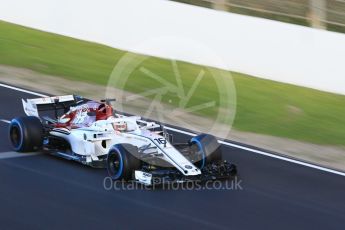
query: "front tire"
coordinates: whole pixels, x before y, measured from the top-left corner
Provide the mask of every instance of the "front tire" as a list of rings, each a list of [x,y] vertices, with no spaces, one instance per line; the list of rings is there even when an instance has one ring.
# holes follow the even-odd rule
[[[120,180],[122,179],[126,181],[133,179],[133,172],[140,168],[141,163],[138,158],[138,150],[135,146],[128,144],[115,144],[110,150],[108,154],[107,161],[107,170],[110,177],[114,180]]]
[[[197,160],[195,160],[195,165],[201,169],[205,167],[208,164],[222,160],[222,153],[220,147],[220,145],[215,137],[211,135],[207,134],[201,134],[199,135],[194,137],[189,141],[193,156],[193,158]]]
[[[19,117],[12,120],[10,124],[9,131],[9,138],[14,150],[18,152],[22,152],[37,151],[42,147],[43,141],[43,127],[39,118],[32,116],[28,116],[26,117]]]

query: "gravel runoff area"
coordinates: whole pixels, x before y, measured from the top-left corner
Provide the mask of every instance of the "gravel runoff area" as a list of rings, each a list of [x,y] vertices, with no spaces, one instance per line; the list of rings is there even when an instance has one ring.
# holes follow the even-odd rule
[[[329,146],[313,144],[277,137],[240,131],[232,129],[227,138],[231,140],[254,146],[278,152],[282,154],[313,163],[324,166],[345,171],[345,149],[337,146]],[[31,90],[55,95],[76,94],[89,98],[98,99],[104,98],[106,87],[89,83],[77,82],[58,77],[46,75],[25,69],[0,65],[0,82],[6,83]],[[165,122],[186,128],[185,124],[190,124],[190,128],[199,132],[206,132],[209,130],[203,130],[206,124],[210,124],[214,122],[206,118],[200,117],[189,113],[185,113],[184,118],[184,124],[176,124],[176,120],[165,120]],[[148,99],[141,98],[141,102],[125,107],[127,112],[134,114],[142,114],[147,108]],[[112,94],[116,99],[117,95],[124,94],[130,96],[133,94],[116,89],[112,89]],[[151,119],[158,119],[153,113]],[[217,135],[217,133],[212,134]]]

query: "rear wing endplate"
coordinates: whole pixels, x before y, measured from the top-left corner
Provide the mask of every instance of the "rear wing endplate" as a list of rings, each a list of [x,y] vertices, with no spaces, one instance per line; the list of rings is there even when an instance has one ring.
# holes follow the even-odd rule
[[[64,95],[64,96],[42,97],[43,98],[27,99],[26,102],[23,98],[22,101],[24,112],[29,116],[34,116],[39,117],[38,111],[47,111],[54,110],[56,111],[60,109],[69,109],[69,107],[78,103],[81,99],[81,98],[74,95]]]

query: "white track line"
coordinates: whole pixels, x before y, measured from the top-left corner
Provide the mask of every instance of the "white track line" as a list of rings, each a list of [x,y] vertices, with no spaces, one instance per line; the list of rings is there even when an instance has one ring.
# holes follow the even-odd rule
[[[219,141],[219,143],[232,147],[233,147],[251,152],[266,156],[285,161],[289,162],[308,167],[312,168],[331,173],[336,174],[341,176],[345,176],[345,173],[331,169],[308,163],[296,160],[281,156],[273,154],[243,146],[223,141]],[[188,132],[173,128],[165,126],[166,129],[184,134],[191,136],[196,136],[196,134],[194,133]]]
[[[9,123],[7,124],[11,123],[11,121],[2,119],[0,119],[0,121],[4,122],[5,123]]]
[[[0,83],[0,86],[3,87],[10,89],[11,89],[22,92],[38,96],[43,97],[47,97],[47,95],[42,94],[27,90],[18,88],[16,87],[11,86]]]
[[[222,144],[240,149],[242,149],[254,153],[266,156],[285,161],[312,168],[315,169],[331,173],[342,176],[345,176],[345,173],[331,169],[308,163],[296,160],[281,156],[254,149],[247,147],[242,146],[237,144],[233,144],[228,142],[222,141],[218,141]],[[3,84],[0,83],[0,86],[11,89],[42,97],[48,97],[48,95],[46,95],[38,93],[28,90],[26,90],[11,86]],[[192,136],[196,136],[196,134],[194,133],[188,132],[170,127],[165,127],[166,129],[184,134]],[[6,122],[8,121],[6,120],[0,120]]]
[[[0,155],[0,160],[8,159],[12,158],[25,157],[38,155],[38,153],[26,153],[10,152],[1,152]]]
[[[229,146],[234,147],[248,151],[256,153],[262,155],[286,161],[297,164],[312,168],[320,170],[327,172],[332,173],[343,176],[345,176],[345,173],[331,169],[319,166],[309,163],[303,162],[285,157],[269,153],[258,150],[253,149],[235,144],[230,143],[222,141],[219,141],[219,143]]]

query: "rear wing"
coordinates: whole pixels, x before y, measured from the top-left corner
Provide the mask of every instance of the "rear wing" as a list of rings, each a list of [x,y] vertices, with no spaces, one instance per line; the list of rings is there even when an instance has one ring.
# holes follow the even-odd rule
[[[22,101],[24,112],[29,116],[34,116],[39,117],[38,111],[55,111],[56,118],[57,116],[57,111],[62,109],[67,110],[73,105],[77,104],[77,103],[82,101],[82,98],[78,96],[72,95],[65,95],[63,96],[58,96],[46,97],[31,99],[27,99],[26,102],[23,98]]]

